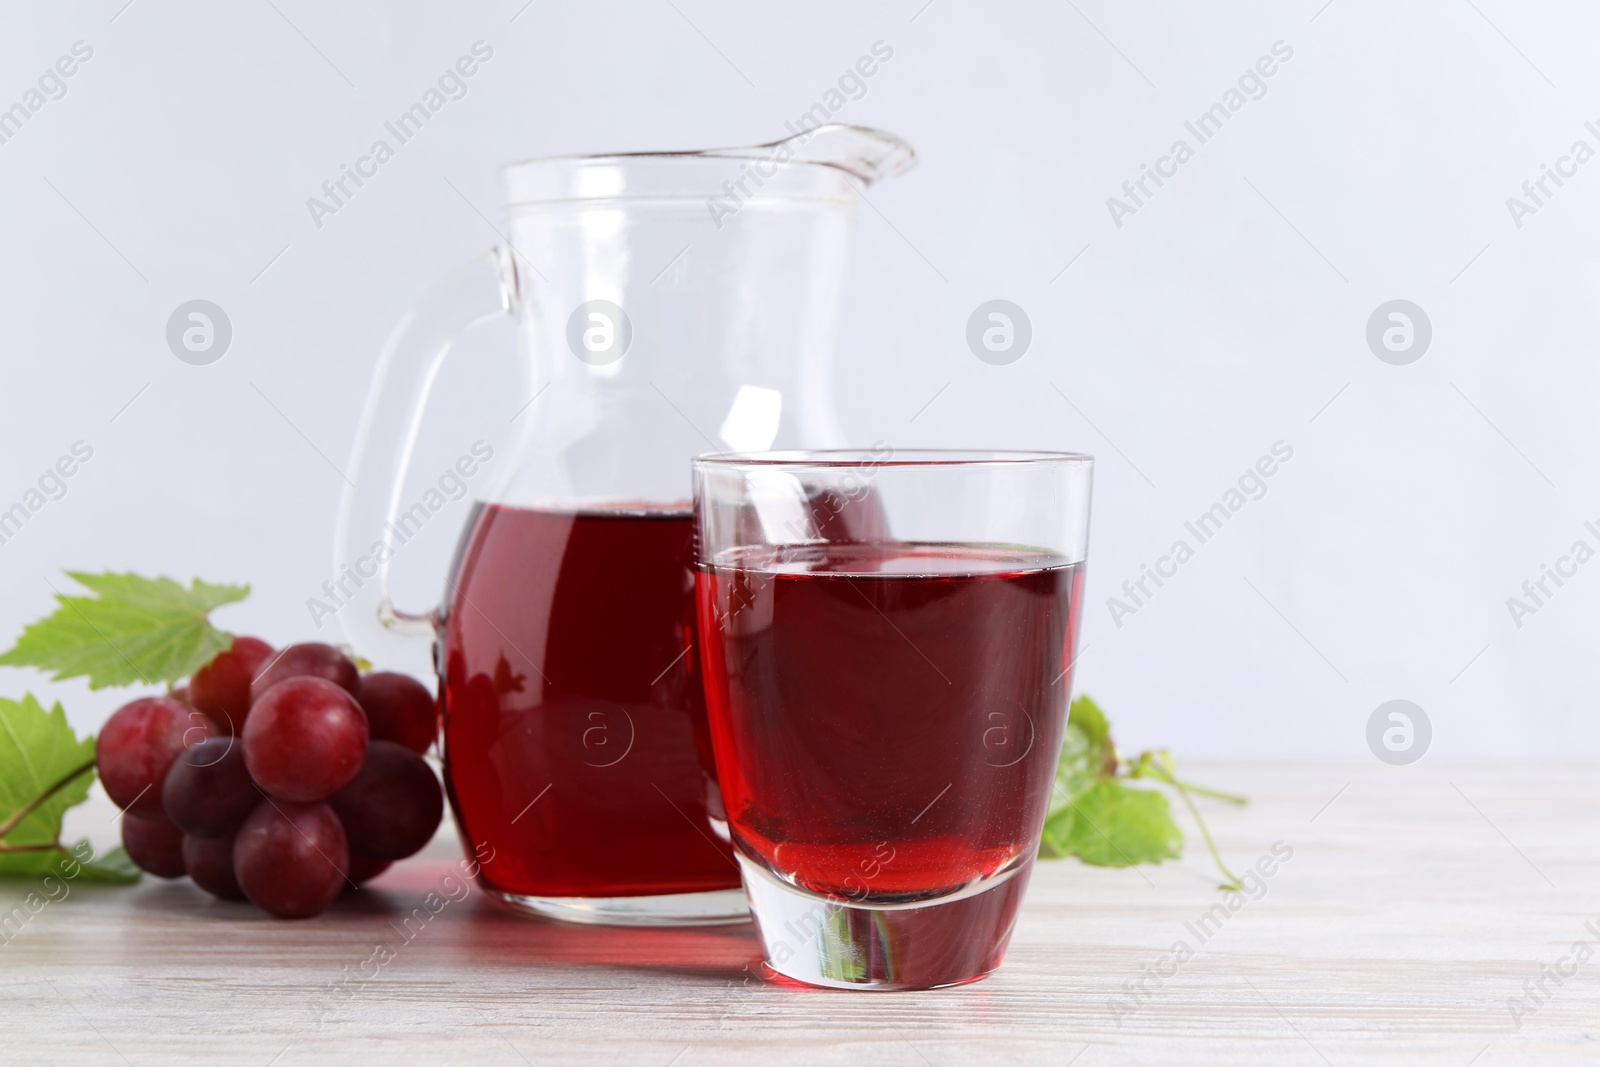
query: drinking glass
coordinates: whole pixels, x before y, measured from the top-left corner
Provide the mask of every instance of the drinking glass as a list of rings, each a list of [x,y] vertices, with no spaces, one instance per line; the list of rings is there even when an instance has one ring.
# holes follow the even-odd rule
[[[695,459],[696,601],[712,748],[731,841],[770,973],[802,983],[840,988],[917,989],[965,983],[989,974],[1003,957],[1038,847],[1065,728],[1084,571],[1093,459],[1079,453],[900,451],[881,445],[869,450],[713,454]]]

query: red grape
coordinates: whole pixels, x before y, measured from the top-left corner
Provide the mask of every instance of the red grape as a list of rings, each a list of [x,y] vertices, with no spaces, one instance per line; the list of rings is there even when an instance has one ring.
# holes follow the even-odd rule
[[[162,817],[145,817],[126,812],[122,817],[121,835],[124,847],[130,859],[143,870],[162,878],[179,878],[186,872],[182,847],[184,834],[176,825]]]
[[[352,851],[349,858],[350,862],[350,869],[348,873],[348,880],[357,885],[363,884],[387,870],[391,865],[390,861],[377,859]],[[346,885],[347,890],[352,887]]]
[[[443,806],[442,792],[432,769],[417,753],[394,741],[373,741],[358,775],[328,801],[343,823],[352,851],[378,859],[397,860],[414,854],[428,843],[439,825]]]
[[[333,683],[314,677],[298,677],[279,682],[258,699],[245,723],[242,735],[244,761],[252,778],[264,790],[280,800],[308,803],[327,798],[354,778],[360,770],[369,735],[364,711],[351,695]]]
[[[167,694],[170,698],[186,705],[193,706],[190,702],[189,697],[189,687],[186,685],[182,685],[173,689]]]
[[[339,686],[352,696],[357,696],[361,676],[354,663],[337,648],[323,643],[310,642],[288,646],[265,662],[251,684],[250,695],[252,702],[260,700],[266,692],[279,682],[290,678],[307,677],[321,678]]]
[[[242,900],[245,896],[235,876],[233,866],[233,851],[234,839],[230,837],[198,837],[186,834],[182,840],[182,858],[186,872],[195,884],[212,895],[229,900]]]
[[[319,913],[338,896],[346,881],[349,859],[345,833],[335,813],[325,804],[278,804],[264,799],[246,820],[234,839],[233,868],[240,887],[249,900],[264,910],[284,918],[307,918]]]
[[[162,783],[175,758],[189,745],[212,735],[214,729],[204,715],[169,697],[148,697],[132,701],[118,709],[105,724],[96,740],[96,765],[107,794],[120,807],[144,816],[163,817]]]
[[[262,794],[251,779],[244,761],[242,741],[232,737],[215,737],[203,741],[180,754],[169,769],[161,792],[166,815],[189,835],[202,838],[226,837],[231,835],[260,800]]]
[[[241,636],[235,638],[232,646],[194,673],[188,685],[189,703],[212,718],[222,733],[237,734],[250,710],[252,681],[272,655],[272,646],[255,637]]]
[[[367,715],[371,738],[398,742],[420,754],[426,753],[435,741],[438,727],[438,712],[434,695],[422,684],[410,676],[393,672],[374,672],[361,677],[358,699]]]

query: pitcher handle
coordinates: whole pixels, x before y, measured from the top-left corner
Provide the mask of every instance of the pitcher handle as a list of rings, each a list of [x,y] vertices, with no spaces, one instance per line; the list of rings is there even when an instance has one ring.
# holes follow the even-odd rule
[[[433,635],[433,611],[414,613],[396,608],[389,595],[390,562],[395,552],[394,533],[405,479],[428,398],[439,369],[458,335],[471,327],[513,312],[518,282],[510,250],[501,246],[453,271],[416,300],[390,334],[379,357],[356,436],[336,534],[332,591],[322,606],[337,616],[353,648],[369,657],[398,645],[391,635]]]

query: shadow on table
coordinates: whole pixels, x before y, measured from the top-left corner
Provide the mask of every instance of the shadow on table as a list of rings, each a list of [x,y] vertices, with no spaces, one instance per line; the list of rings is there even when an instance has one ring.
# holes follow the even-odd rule
[[[715,980],[719,985],[757,973],[759,946],[750,922],[700,927],[627,927],[573,924],[533,916],[496,901],[475,884],[463,899],[447,901],[434,918],[424,921],[417,908],[426,908],[427,889],[419,889],[414,879],[382,878],[370,887],[340,898],[329,913],[381,919],[390,930],[401,931],[407,921],[445,924],[450,953],[475,966],[568,965],[635,969],[657,974]]]
[[[220,922],[230,928],[230,936],[271,939],[270,932],[275,925],[318,931],[313,940],[322,946],[386,944],[398,949],[405,945],[470,968],[548,965],[631,969],[724,985],[758,975],[759,946],[749,922],[709,927],[621,927],[571,924],[534,917],[497,902],[447,862],[427,856],[399,865],[367,885],[340,896],[323,915],[307,920],[288,921],[274,918],[246,902],[221,901],[207,895],[185,879],[168,881],[146,877],[132,892],[118,886],[119,899],[132,910],[146,915]]]
[[[550,964],[627,968],[687,978],[713,979],[722,984],[756,972],[760,948],[749,923],[712,927],[661,928],[578,925],[526,916],[476,894],[464,906],[459,926],[464,937],[463,951],[479,962],[491,960],[511,965]]]

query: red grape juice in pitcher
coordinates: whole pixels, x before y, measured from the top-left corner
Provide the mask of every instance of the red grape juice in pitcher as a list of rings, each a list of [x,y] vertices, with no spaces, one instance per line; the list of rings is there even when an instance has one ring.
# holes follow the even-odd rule
[[[496,893],[526,900],[609,899],[736,889],[740,879],[728,843],[714,834],[709,816],[722,816],[711,767],[703,693],[695,647],[691,514],[672,510],[565,511],[491,506],[479,509],[462,545],[445,628],[442,683],[447,780],[457,823],[468,840],[493,842],[494,856],[482,864],[482,879]]]

